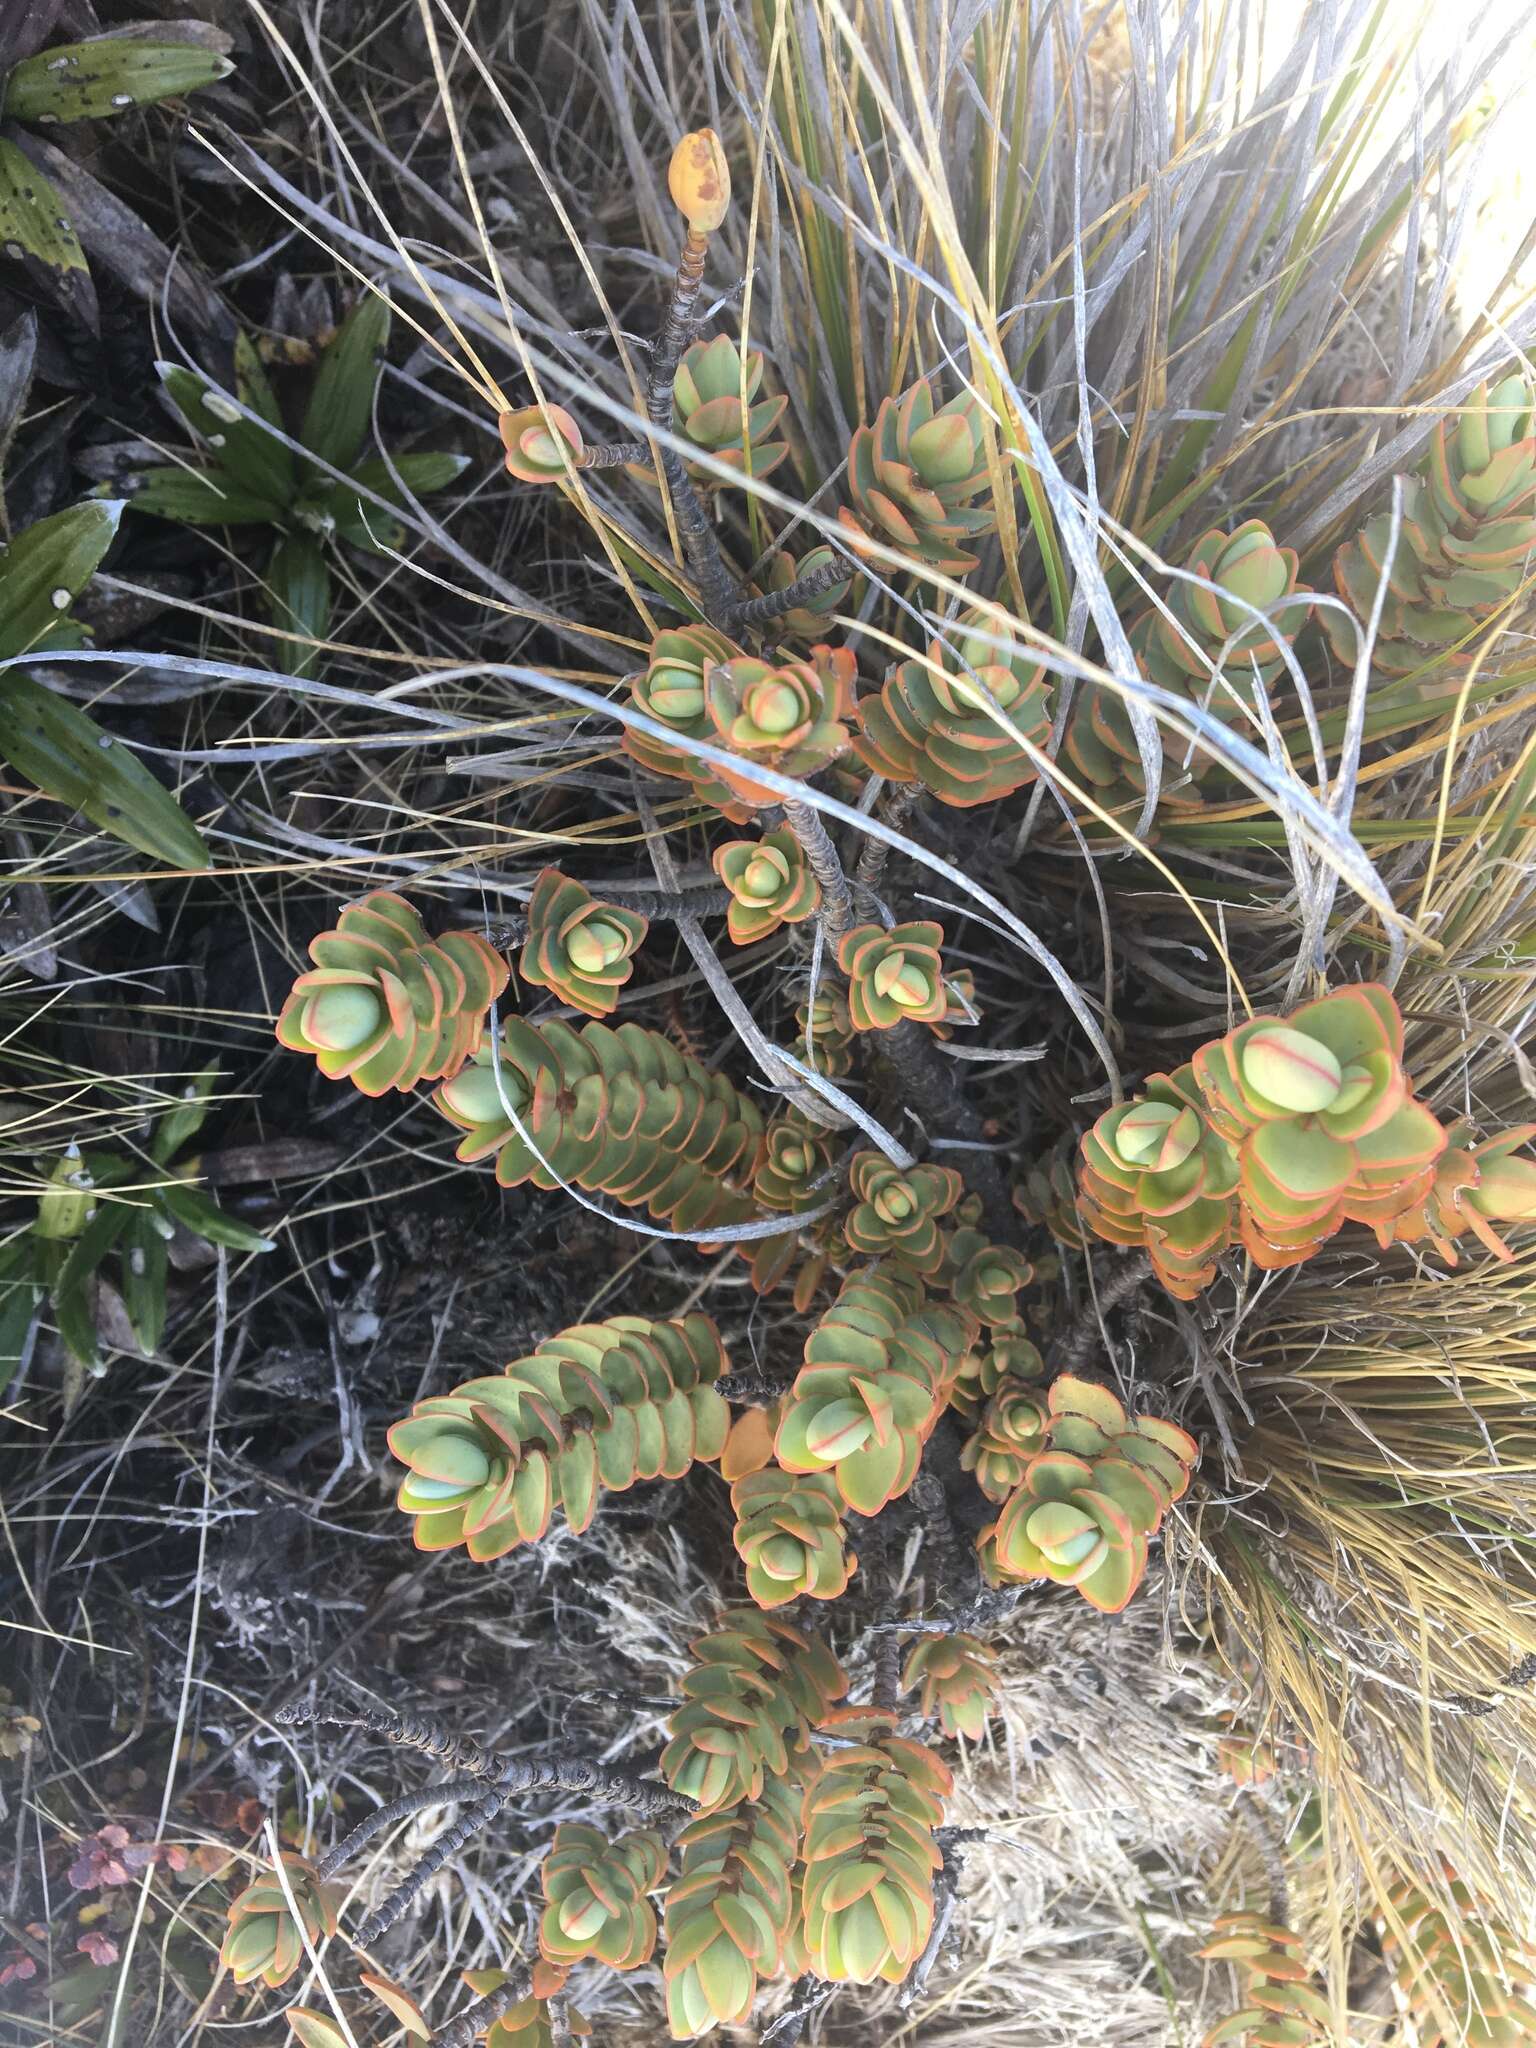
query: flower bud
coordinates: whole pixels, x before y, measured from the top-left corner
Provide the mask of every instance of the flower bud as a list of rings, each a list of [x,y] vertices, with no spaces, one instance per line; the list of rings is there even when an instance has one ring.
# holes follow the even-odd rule
[[[669,193],[693,232],[709,234],[721,226],[730,203],[730,171],[720,140],[713,130],[708,128],[686,134],[673,152],[668,171]]]

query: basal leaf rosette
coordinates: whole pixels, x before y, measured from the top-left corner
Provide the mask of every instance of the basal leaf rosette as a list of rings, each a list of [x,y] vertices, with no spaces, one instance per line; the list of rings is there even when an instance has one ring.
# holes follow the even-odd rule
[[[633,958],[648,931],[648,921],[643,915],[598,900],[579,882],[547,867],[537,878],[529,907],[529,931],[518,963],[521,977],[592,1017],[607,1016],[616,1006],[618,991],[633,973]]]
[[[718,736],[706,709],[705,675],[710,666],[730,662],[740,651],[721,634],[708,626],[696,624],[662,631],[654,637],[646,671],[630,679],[630,707],[665,726],[676,735],[675,743],[663,741],[625,726],[622,742],[625,751],[649,773],[690,783],[698,797],[733,822],[745,823],[751,808],[728,788],[713,768],[691,752],[690,742],[717,743]]]
[[[1449,662],[1454,677],[1473,659],[1477,634],[1519,592],[1536,539],[1536,390],[1525,377],[1515,374],[1475,389],[1454,413],[1436,424],[1415,479],[1405,483],[1395,550],[1391,512],[1376,515],[1334,557],[1336,588],[1359,620],[1370,619],[1388,563],[1385,599],[1372,655],[1373,670],[1394,678],[1426,668],[1429,689]],[[1359,641],[1354,622],[1329,610],[1322,618],[1340,660],[1353,665]]]
[[[707,1812],[760,1796],[766,1775],[784,1776],[791,1753],[804,1751],[810,1731],[847,1690],[846,1675],[823,1643],[761,1609],[745,1608],[728,1612],[720,1627],[690,1644],[693,1661],[682,1683],[683,1701],[668,1723],[671,1735],[659,1765],[668,1784]]]
[[[1001,1503],[1020,1484],[1030,1461],[1042,1449],[1049,1413],[1043,1391],[1020,1382],[1005,1379],[994,1393],[976,1431],[961,1450],[961,1468],[973,1472],[981,1491],[990,1501]]]
[[[912,1485],[925,1443],[976,1333],[976,1321],[960,1310],[926,1303],[922,1283],[915,1274],[888,1261],[844,1282],[837,1299],[806,1340],[803,1366],[786,1400],[774,1445],[777,1461],[787,1472],[830,1472],[846,1506],[872,1516]]]
[[[941,951],[944,934],[941,925],[932,921],[912,921],[885,929],[873,923],[856,926],[845,934],[838,947],[838,963],[848,980],[848,1010],[855,1031],[887,1030],[906,1021],[934,1024],[944,1019],[948,1008]]]
[[[853,578],[843,577],[815,596],[779,615],[774,628],[782,635],[816,641],[825,633],[828,621],[846,599]],[[797,559],[789,550],[780,549],[770,558],[763,582],[764,595],[774,595],[789,590],[796,582],[832,567],[837,558],[829,546],[817,543]]]
[[[414,1543],[425,1551],[464,1546],[475,1561],[491,1561],[518,1545],[542,1539],[557,1509],[578,1532],[589,1525],[601,1491],[621,1491],[643,1479],[683,1477],[694,1462],[718,1459],[729,1428],[729,1408],[714,1386],[726,1366],[717,1331],[708,1317],[692,1316],[670,1323],[618,1316],[600,1324],[571,1326],[497,1375],[468,1381],[446,1394],[426,1397],[388,1433],[391,1452],[407,1469],[396,1504],[413,1518]]]
[[[978,1229],[966,1224],[952,1233],[945,1250],[948,1284],[956,1302],[971,1312],[988,1329],[1014,1328],[1019,1323],[1017,1295],[1033,1278],[1033,1266],[1014,1248],[993,1243]]]
[[[952,1211],[963,1192],[963,1180],[955,1169],[923,1164],[904,1169],[894,1167],[879,1153],[866,1149],[853,1155],[848,1177],[855,1205],[842,1224],[847,1243],[853,1250],[876,1257],[891,1254],[927,1277],[937,1273],[945,1252],[936,1220]]]
[[[749,350],[743,354],[727,335],[693,343],[683,354],[674,377],[674,406],[679,433],[720,463],[753,478],[766,477],[789,457],[788,444],[773,435],[788,405],[787,397],[761,398],[766,363],[761,351]],[[689,462],[689,474],[710,487],[722,482],[711,469]]]
[[[1140,1584],[1146,1567],[1149,1538],[1164,1509],[1155,1482],[1128,1461],[1110,1456],[1090,1461],[1053,1448],[1035,1457],[995,1523],[977,1539],[984,1572],[992,1584],[1040,1579],[1075,1587],[1099,1612],[1114,1613],[1124,1609]]]
[[[818,1473],[796,1476],[770,1465],[734,1483],[730,1496],[737,1519],[732,1541],[745,1566],[748,1593],[761,1607],[773,1609],[802,1596],[831,1600],[844,1593],[857,1561],[848,1549],[838,1490],[830,1478]]]
[[[534,1026],[515,1016],[504,1020],[499,1047],[486,1044],[470,1065],[432,1096],[433,1105],[465,1134],[455,1155],[467,1164],[493,1156],[500,1185],[573,1186],[643,1210],[685,1232],[744,1221],[754,1212],[749,1189],[762,1149],[763,1125],[758,1107],[721,1072],[709,1070],[658,1033],[629,1022],[611,1028],[598,1021],[575,1028],[560,1019]]]
[[[797,923],[812,915],[820,905],[821,889],[792,830],[779,829],[754,840],[734,840],[714,851],[711,863],[732,897],[727,914],[728,933],[735,944],[747,945],[766,937],[785,923]]]
[[[591,1956],[622,1972],[649,1962],[657,1936],[656,1914],[646,1895],[659,1884],[667,1863],[666,1847],[654,1829],[631,1830],[610,1843],[601,1830],[584,1822],[563,1822],[558,1828],[542,1869],[542,1884],[547,1904],[540,1921],[539,1940],[542,1956],[557,1964],[570,1964]]]
[[[298,977],[277,1022],[277,1037],[286,1048],[312,1054],[329,1079],[349,1078],[364,1094],[375,1095],[456,1074],[480,1042],[490,1005],[506,988],[509,966],[478,934],[462,930],[431,940],[416,909],[391,892],[377,892],[343,907],[335,929],[315,937],[308,949],[315,966]]]
[[[1243,2008],[1222,2021],[1206,2034],[1201,2048],[1224,2048],[1224,2044],[1246,2042],[1253,2048],[1318,2048],[1332,2039],[1329,2002],[1312,1986],[1298,1936],[1252,1911],[1225,1915],[1215,1923],[1212,1940],[1197,1953],[1205,1960],[1232,1963],[1242,1984]]]
[[[1052,713],[1046,671],[1025,646],[977,611],[955,622],[947,637],[933,641],[927,662],[912,659],[893,667],[879,693],[860,702],[853,750],[872,771],[894,781],[920,784],[949,806],[968,807],[1000,800],[1033,782],[1038,771],[1029,754],[991,711],[994,703],[1035,747],[1044,749],[1050,737]]]
[[[989,1713],[1001,1690],[994,1652],[973,1635],[958,1632],[947,1635],[924,1636],[913,1645],[905,1660],[901,1681],[903,1693],[918,1691],[920,1711],[927,1718],[937,1715],[947,1736],[981,1741]]]
[[[678,1838],[682,1872],[668,1888],[665,1910],[667,2004],[673,2039],[693,2039],[721,2025],[740,2025],[749,2014],[761,1977],[776,1974],[797,1904],[793,1875],[800,1839],[801,1785],[792,1777],[766,1777],[759,1796],[692,1820]]]
[[[1242,1241],[1257,1265],[1272,1270],[1301,1263],[1350,1219],[1377,1225],[1421,1202],[1433,1185],[1435,1164],[1447,1145],[1446,1133],[1425,1106],[1412,1098],[1402,1064],[1402,1021],[1394,1000],[1380,984],[1358,984],[1305,1005],[1285,1019],[1257,1018],[1198,1050],[1192,1065],[1213,1125],[1235,1146],[1239,1172],[1237,1193]]]
[[[1406,1876],[1393,1884],[1380,1926],[1383,1954],[1393,1970],[1399,2002],[1411,2015],[1415,2048],[1463,2048],[1463,2044],[1481,2044],[1481,2048],[1523,2048],[1536,2038],[1536,1949],[1489,1901],[1447,1868],[1433,1891]]]
[[[705,702],[714,741],[755,765],[788,776],[805,777],[816,773],[843,751],[848,741],[844,665],[828,660],[817,661],[815,649],[811,661],[792,660],[776,664],[746,655],[709,665],[705,677]],[[721,766],[717,773],[738,801],[754,807],[780,802],[778,793],[754,780],[747,767]]]
[[[1231,1243],[1235,1222],[1233,1199],[1239,1173],[1230,1143],[1209,1120],[1190,1065],[1171,1074],[1150,1075],[1142,1094],[1107,1111],[1082,1139],[1079,1199],[1081,1219],[1096,1235],[1112,1243],[1146,1248],[1160,1283],[1178,1299],[1193,1299],[1215,1276],[1217,1260]]]
[[[281,1986],[306,1959],[305,1937],[312,1947],[336,1933],[339,1888],[321,1883],[313,1866],[301,1856],[284,1854],[281,1860],[293,1901],[292,1908],[276,1874],[261,1875],[232,1902],[219,1960],[239,1985],[259,1980],[272,1989]]]
[[[525,484],[558,481],[585,451],[582,436],[571,415],[556,404],[530,406],[501,413],[498,424],[505,451],[505,467],[512,476]]]
[[[967,392],[936,409],[928,381],[918,382],[899,397],[881,401],[873,426],[857,427],[850,443],[847,479],[852,504],[838,514],[855,552],[869,552],[869,542],[875,541],[938,571],[958,576],[977,566],[977,557],[964,551],[968,542],[995,529],[994,508],[971,503],[988,487],[983,413],[977,397]]]
[[[1523,1124],[1473,1146],[1449,1145],[1436,1164],[1433,1186],[1423,1201],[1375,1226],[1383,1249],[1393,1242],[1414,1243],[1428,1240],[1449,1267],[1459,1263],[1454,1241],[1470,1235],[1498,1260],[1508,1264],[1516,1256],[1505,1238],[1492,1226],[1497,1223],[1536,1223],[1536,1160],[1515,1156],[1536,1138],[1536,1124]]]
[[[933,1879],[943,1860],[933,1836],[952,1788],[951,1774],[929,1748],[896,1736],[893,1716],[866,1708],[841,1710],[825,1724],[853,1745],[833,1751],[806,1790],[803,1809],[803,1939],[810,1972],[826,1982],[901,1982],[924,1951],[933,1923]]]

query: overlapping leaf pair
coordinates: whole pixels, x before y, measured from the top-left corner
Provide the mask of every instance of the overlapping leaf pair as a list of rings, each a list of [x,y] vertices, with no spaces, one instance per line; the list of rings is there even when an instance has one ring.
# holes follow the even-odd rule
[[[1536,1124],[1524,1124],[1472,1146],[1449,1145],[1436,1164],[1433,1185],[1425,1199],[1375,1227],[1381,1243],[1429,1241],[1448,1266],[1459,1263],[1454,1241],[1471,1235],[1498,1260],[1508,1263],[1515,1255],[1493,1224],[1536,1221],[1536,1162],[1513,1155],[1536,1139]]]
[[[1228,536],[1215,529],[1201,537],[1162,606],[1144,613],[1130,628],[1129,641],[1148,679],[1169,693],[1188,698],[1253,741],[1263,727],[1243,710],[1282,675],[1290,646],[1311,609],[1296,581],[1297,554],[1278,545],[1264,522],[1251,519]],[[1123,698],[1090,683],[1076,693],[1063,752],[1074,773],[1108,804],[1139,798],[1146,787],[1137,742]],[[1216,764],[1208,751],[1169,732],[1165,736],[1164,808],[1189,808],[1203,801],[1197,784]]]
[[[964,808],[1003,799],[1035,780],[1037,769],[1031,755],[995,713],[993,706],[1037,749],[1044,749],[1051,734],[1051,701],[1044,668],[1028,650],[980,612],[968,612],[931,645],[927,661],[912,658],[892,668],[879,693],[861,700],[853,751],[875,773],[897,782],[919,783],[946,804]]]
[[[1411,2015],[1416,2048],[1528,2048],[1536,2039],[1536,1948],[1463,1880],[1448,1871],[1434,1894],[1405,1878],[1392,1888],[1391,1914],[1382,1921],[1382,1951],[1394,1969],[1399,1999]]]
[[[941,1822],[953,1779],[945,1765],[926,1747],[895,1735],[895,1715],[863,1707],[843,1709],[828,1719],[836,1734],[853,1738],[852,1747],[835,1749],[806,1789],[803,1810],[803,1935],[810,1972],[827,1982],[902,1982],[923,1951],[934,1923],[933,1879],[943,1860],[932,1830]]]
[[[770,1464],[741,1478],[731,1488],[731,1502],[737,1518],[733,1541],[745,1565],[748,1592],[760,1606],[773,1609],[803,1595],[819,1599],[833,1599],[843,1594],[858,1560],[848,1549],[838,1490],[832,1479],[819,1471],[796,1476]]]
[[[565,1966],[590,1956],[621,1972],[634,1969],[651,1960],[658,1930],[656,1915],[647,1894],[659,1884],[667,1864],[667,1849],[659,1834],[650,1829],[632,1829],[610,1843],[601,1830],[585,1822],[561,1822],[541,1870],[546,1905],[539,1924],[540,1951],[548,1961]]]
[[[665,1908],[667,2005],[673,2038],[686,2040],[747,2019],[761,1978],[778,1971],[798,1908],[793,1876],[799,1848],[802,1789],[797,1775],[767,1776],[756,1799],[742,1799],[690,1822],[678,1839],[682,1871],[669,1888]]]
[[[576,1029],[557,1019],[536,1027],[515,1016],[504,1022],[498,1053],[488,1044],[460,1074],[433,1094],[434,1107],[466,1133],[455,1155],[467,1164],[494,1155],[498,1182],[510,1188],[528,1181],[546,1189],[565,1183],[644,1210],[682,1232],[742,1221],[752,1212],[747,1193],[763,1144],[763,1121],[756,1105],[722,1074],[708,1070],[660,1034],[626,1021],[614,1028],[595,1022]]]
[[[956,1303],[972,1313],[983,1327],[1000,1332],[1019,1328],[1017,1296],[1033,1277],[1033,1266],[1015,1248],[994,1243],[972,1223],[965,1223],[951,1234],[946,1248],[945,1281]]]
[[[815,912],[821,903],[821,888],[794,833],[785,828],[765,834],[759,841],[734,840],[715,850],[711,863],[732,896],[727,915],[728,933],[735,944],[748,945],[768,936],[782,924],[800,922]]]
[[[228,1910],[228,1927],[219,1960],[239,1985],[259,1979],[273,1989],[285,1982],[306,1958],[305,1938],[312,1947],[336,1933],[338,1888],[321,1883],[311,1865],[301,1856],[286,1854],[281,1858],[293,1906],[275,1872],[262,1875],[234,1900]]]
[[[760,1208],[793,1216],[815,1207],[826,1198],[825,1180],[830,1174],[837,1153],[829,1133],[790,1110],[774,1118],[766,1130],[763,1152],[752,1185],[753,1198]],[[794,1298],[797,1309],[807,1308],[827,1262],[820,1249],[802,1258],[801,1230],[794,1226],[782,1234],[742,1244],[742,1253],[751,1263],[753,1287],[760,1293],[770,1292],[800,1260],[795,1279]],[[818,1241],[835,1227],[830,1216],[817,1228]]]
[[[1155,1416],[1130,1417],[1111,1390],[1068,1373],[1051,1383],[1046,1447],[1028,1463],[1021,1481],[996,1520],[978,1539],[983,1571],[993,1584],[1038,1578],[1075,1586],[1089,1603],[1105,1613],[1125,1608],[1145,1573],[1149,1542],[1170,1506],[1186,1492],[1199,1451],[1194,1439],[1175,1425]]]
[[[965,1186],[957,1170],[925,1163],[904,1169],[892,1166],[879,1152],[864,1150],[854,1154],[849,1171],[850,1189],[856,1205],[844,1220],[843,1229],[849,1247],[858,1252],[877,1257],[888,1255],[928,1277],[938,1273],[946,1252],[937,1221],[957,1206]]]
[[[846,599],[852,578],[841,577],[822,592],[780,614],[776,622],[776,630],[783,635],[810,641],[820,640],[825,632],[827,620]],[[797,582],[820,574],[832,567],[837,558],[827,544],[816,544],[797,559],[789,550],[779,550],[769,560],[763,583],[763,595],[775,595],[787,591]]]
[[[764,478],[789,457],[788,443],[773,436],[789,402],[786,396],[760,398],[766,368],[761,351],[743,351],[725,334],[693,343],[684,353],[674,376],[674,403],[678,432],[718,462],[746,476]],[[722,479],[701,464],[689,463],[690,474],[705,485],[718,485]]]
[[[410,1090],[418,1081],[453,1077],[480,1043],[489,1006],[506,988],[509,966],[477,933],[458,930],[430,940],[418,912],[391,892],[377,892],[343,907],[335,930],[317,936],[307,949],[316,966],[300,975],[279,1016],[276,1035],[287,1048],[312,1054],[329,1079],[348,1078],[367,1095]]]
[[[718,1459],[729,1427],[729,1407],[714,1386],[727,1364],[711,1319],[697,1314],[669,1323],[622,1316],[597,1324],[571,1326],[498,1375],[467,1381],[447,1394],[428,1396],[389,1431],[390,1449],[407,1470],[396,1504],[413,1518],[416,1547],[432,1551],[462,1545],[479,1562],[543,1537],[557,1508],[575,1531],[589,1526],[601,1490],[621,1491],[642,1479],[682,1477],[694,1461]]]
[[[917,1472],[923,1448],[977,1331],[976,1321],[963,1307],[928,1303],[920,1277],[889,1260],[844,1281],[836,1300],[806,1340],[803,1365],[784,1404],[775,1444],[777,1461],[787,1472],[830,1472],[843,1502],[859,1514],[874,1515],[909,1488]]]
[[[649,927],[644,915],[596,900],[580,882],[547,867],[537,878],[529,905],[528,932],[519,961],[520,977],[592,1017],[605,1017],[616,1007],[618,991],[633,973],[633,959]]]
[[[837,1661],[821,1641],[753,1607],[728,1611],[719,1628],[695,1640],[690,1647],[695,1660],[682,1683],[683,1703],[670,1720],[671,1737],[659,1765],[669,1785],[709,1812],[761,1796],[766,1776],[783,1777],[792,1757],[806,1753],[811,1730],[847,1690],[847,1679]]]
[[[1000,1696],[1001,1686],[994,1652],[973,1635],[957,1632],[923,1637],[909,1651],[902,1673],[902,1692],[920,1691],[919,1706],[925,1718],[937,1714],[944,1732],[951,1737],[980,1741],[991,1709]]]
[[[858,426],[850,444],[847,475],[852,506],[838,515],[854,550],[867,552],[872,540],[941,572],[960,575],[977,566],[978,557],[965,552],[965,543],[995,529],[995,510],[972,505],[988,483],[982,408],[969,391],[935,409],[929,383],[921,380],[899,397],[882,399],[873,426]]]
[[[1384,574],[1387,591],[1372,654],[1372,669],[1387,677],[1406,677],[1421,669],[1443,673],[1447,661],[1457,673],[1473,659],[1476,634],[1513,598],[1527,577],[1536,539],[1536,390],[1526,377],[1516,374],[1472,391],[1455,415],[1437,422],[1416,477],[1405,483],[1394,550],[1392,514],[1380,513],[1335,554],[1334,569],[1338,591],[1361,621],[1371,617]],[[1324,623],[1341,660],[1353,665],[1359,645],[1354,621],[1326,610]]]
[[[1224,2043],[1247,2042],[1251,2048],[1317,2048],[1330,2039],[1328,2003],[1310,1982],[1311,1974],[1301,1957],[1301,1942],[1295,1934],[1253,1912],[1236,1912],[1216,1921],[1212,1940],[1198,1952],[1203,1959],[1233,1963],[1242,1981],[1243,2006],[1207,2033],[1202,2048],[1221,2048]]]

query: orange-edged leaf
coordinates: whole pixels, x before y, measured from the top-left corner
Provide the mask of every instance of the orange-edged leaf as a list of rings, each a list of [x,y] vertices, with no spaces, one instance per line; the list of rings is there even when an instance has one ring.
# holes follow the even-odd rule
[[[412,2036],[424,2040],[430,2037],[431,2029],[419,2005],[409,1993],[391,1981],[366,1971],[359,1971],[359,1983],[375,1996]]]
[[[290,2029],[301,2048],[350,2048],[347,2035],[333,2018],[313,2009],[297,2006],[287,2009],[286,2016]]]

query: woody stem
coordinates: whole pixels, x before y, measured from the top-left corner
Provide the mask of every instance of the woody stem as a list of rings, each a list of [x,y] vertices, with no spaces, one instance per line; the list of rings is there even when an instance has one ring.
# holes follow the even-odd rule
[[[698,586],[702,607],[709,621],[724,630],[740,594],[723,560],[716,537],[677,451],[658,438],[654,447],[671,499],[684,552]],[[675,433],[674,380],[677,365],[691,333],[694,309],[702,284],[708,238],[690,227],[683,246],[667,314],[654,349],[647,393],[647,414],[660,433],[669,436]]]

